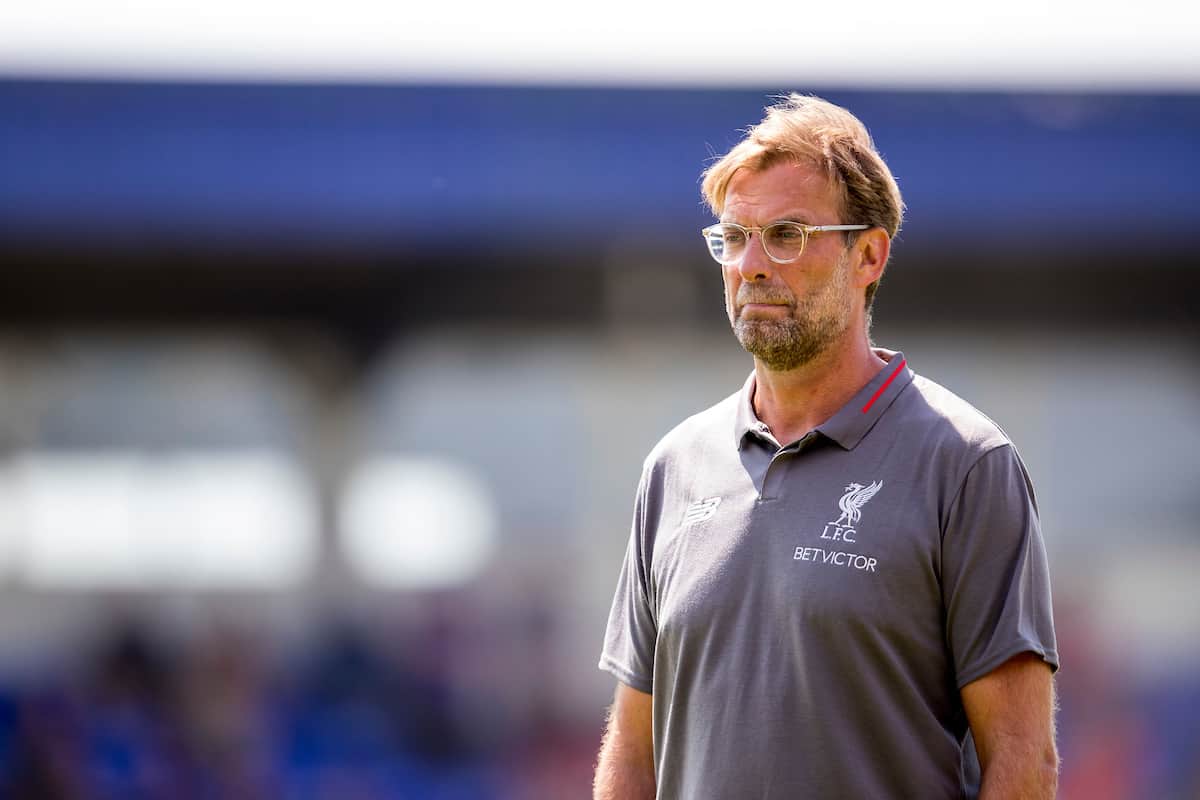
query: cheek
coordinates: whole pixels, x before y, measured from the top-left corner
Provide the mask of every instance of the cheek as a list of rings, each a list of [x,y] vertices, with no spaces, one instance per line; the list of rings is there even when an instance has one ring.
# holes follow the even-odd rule
[[[723,278],[723,283],[725,295],[725,303],[727,312],[732,316],[733,312],[734,302],[740,281],[737,271],[726,268],[722,270]]]

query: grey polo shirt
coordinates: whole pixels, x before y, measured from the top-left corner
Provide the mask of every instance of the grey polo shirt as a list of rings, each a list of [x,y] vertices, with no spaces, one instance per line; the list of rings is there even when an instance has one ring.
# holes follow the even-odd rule
[[[1030,479],[1011,442],[995,424],[960,398],[910,370],[902,354],[877,350],[889,363],[844,408],[804,438],[781,447],[752,413],[753,374],[740,392],[683,422],[657,445],[644,463],[628,548],[608,623],[600,666],[632,688],[653,694],[653,725],[658,797],[673,800],[771,798],[969,798],[977,795],[978,767],[959,690],[1020,652],[1031,651],[1058,668],[1046,558]]]

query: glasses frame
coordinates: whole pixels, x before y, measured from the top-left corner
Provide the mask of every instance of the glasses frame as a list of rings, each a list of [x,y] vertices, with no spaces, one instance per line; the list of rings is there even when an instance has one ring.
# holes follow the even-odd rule
[[[861,224],[811,225],[789,220],[780,220],[764,226],[745,226],[730,222],[720,222],[703,228],[700,232],[707,244],[714,230],[719,227],[733,227],[743,232],[747,239],[747,250],[751,234],[757,232],[764,253],[773,263],[784,264],[793,263],[803,255],[810,235],[824,232],[866,230],[874,226]],[[787,259],[777,258],[766,249],[763,231],[782,224],[796,226],[802,233],[800,250],[795,257]],[[745,257],[745,251],[739,258],[723,261],[717,257],[710,244],[707,249],[714,260],[723,265],[735,264]]]

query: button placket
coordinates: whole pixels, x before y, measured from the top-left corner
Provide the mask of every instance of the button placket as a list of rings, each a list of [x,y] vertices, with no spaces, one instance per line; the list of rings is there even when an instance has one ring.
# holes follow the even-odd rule
[[[790,461],[794,454],[788,449],[781,449],[776,452],[767,468],[759,498],[760,501],[769,501],[779,498],[779,487]]]
[[[780,447],[772,457],[765,471],[758,498],[760,502],[778,499],[780,487],[793,460],[814,444],[817,434],[813,431],[786,447]]]

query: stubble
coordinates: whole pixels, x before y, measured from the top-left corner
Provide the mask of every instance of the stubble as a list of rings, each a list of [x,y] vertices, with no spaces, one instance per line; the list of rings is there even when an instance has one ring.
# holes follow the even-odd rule
[[[846,332],[851,316],[846,302],[849,279],[846,259],[842,258],[825,285],[801,298],[797,298],[785,287],[741,283],[736,300],[738,309],[748,303],[784,303],[790,307],[790,314],[780,319],[744,319],[739,312],[733,323],[733,331],[740,344],[772,371],[786,371],[801,367],[811,362],[823,353]]]

